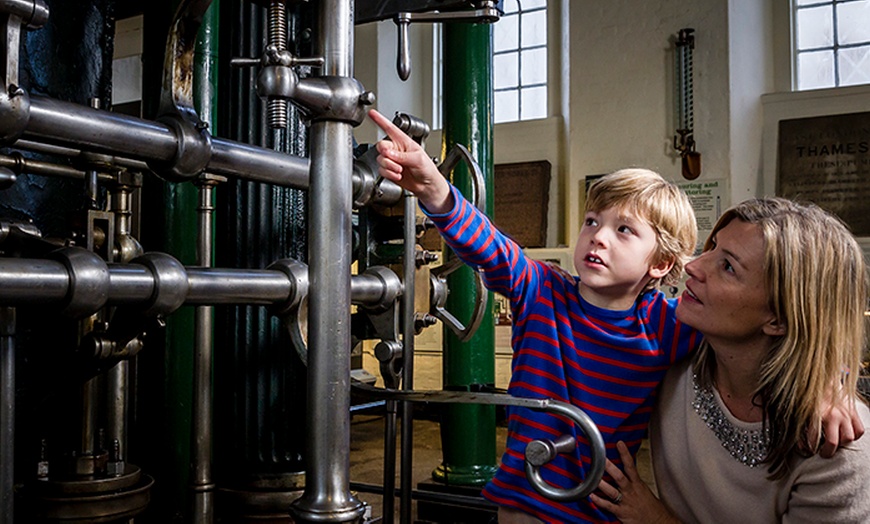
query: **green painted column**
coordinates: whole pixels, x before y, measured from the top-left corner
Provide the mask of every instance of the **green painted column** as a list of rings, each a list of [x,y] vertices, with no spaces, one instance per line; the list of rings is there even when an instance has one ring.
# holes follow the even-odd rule
[[[466,146],[479,164],[486,180],[487,200],[484,211],[490,216],[493,210],[492,195],[493,168],[492,79],[492,26],[488,24],[443,24],[443,121],[442,155],[458,142]],[[441,427],[443,462],[433,473],[433,479],[450,485],[481,486],[490,480],[496,469],[495,428],[495,407],[481,405],[452,405],[445,409]],[[483,321],[470,341],[462,343],[450,330],[444,329],[443,389],[470,391],[495,384],[493,299],[490,295]],[[449,294],[446,308],[462,321],[470,319],[474,307],[475,275],[470,268],[464,266],[448,277]],[[454,169],[452,182],[464,195],[471,195],[472,177],[463,164]]]
[[[191,439],[193,394],[192,390],[195,328],[194,307],[185,305],[168,317],[166,328],[166,349],[164,356],[165,383],[164,387],[167,430],[165,438],[171,454],[171,471],[163,481],[173,484],[163,492],[170,499],[169,506],[173,515],[187,514],[192,506],[190,487]],[[164,182],[165,250],[186,266],[197,264],[196,248],[198,231],[197,220],[197,208],[199,204],[199,189],[192,182],[176,183]],[[196,108],[201,118],[215,128],[217,69],[217,14],[219,10],[219,0],[213,0],[202,22],[196,45],[194,87]]]

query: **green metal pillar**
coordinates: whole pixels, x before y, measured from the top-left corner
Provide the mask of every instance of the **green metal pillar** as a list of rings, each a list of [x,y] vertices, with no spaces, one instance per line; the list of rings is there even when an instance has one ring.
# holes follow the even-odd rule
[[[442,148],[443,155],[456,143],[465,145],[479,164],[486,180],[487,200],[484,211],[490,216],[493,208],[492,193],[493,172],[492,75],[492,26],[488,24],[443,24],[443,108],[444,122]],[[480,405],[453,405],[446,408],[441,426],[443,462],[433,473],[433,479],[450,485],[479,486],[488,482],[496,470],[495,427],[495,407]],[[493,301],[491,295],[481,325],[470,341],[462,343],[450,330],[444,329],[443,381],[445,390],[471,391],[494,385],[495,379]],[[470,319],[474,306],[475,274],[469,267],[464,267],[448,276],[449,295],[446,306],[459,319]],[[454,170],[452,183],[465,195],[471,195],[471,176],[463,164]]]
[[[173,514],[186,514],[192,506],[190,488],[191,438],[193,393],[192,389],[195,324],[193,306],[184,306],[167,318],[164,366],[166,379],[164,387],[167,428],[166,441],[170,447],[172,471],[163,481],[173,484],[163,492],[170,500],[169,505]],[[185,265],[197,265],[197,208],[199,204],[199,189],[192,183],[164,183],[165,250]],[[219,1],[214,0],[203,19],[196,45],[194,88],[198,114],[214,129],[216,124],[214,116],[217,92],[217,36]]]

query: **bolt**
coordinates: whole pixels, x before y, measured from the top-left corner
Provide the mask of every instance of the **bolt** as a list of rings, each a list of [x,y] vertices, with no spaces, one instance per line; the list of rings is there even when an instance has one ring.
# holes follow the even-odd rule
[[[374,93],[370,91],[365,91],[359,96],[359,100],[362,105],[370,106],[374,104],[376,98]]]

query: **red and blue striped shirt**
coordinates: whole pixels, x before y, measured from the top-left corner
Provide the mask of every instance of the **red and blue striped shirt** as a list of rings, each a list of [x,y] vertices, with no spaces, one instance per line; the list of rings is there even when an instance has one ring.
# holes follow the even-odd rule
[[[622,439],[634,457],[646,433],[657,388],[669,367],[698,346],[701,335],[674,318],[678,299],[667,299],[659,289],[643,292],[629,311],[604,310],[588,303],[578,294],[578,281],[540,261],[527,258],[519,245],[496,229],[487,218],[451,186],[455,201],[453,209],[444,215],[429,215],[449,245],[465,263],[481,271],[486,287],[509,298],[513,317],[512,336],[512,374],[508,392],[515,397],[550,398],[570,403],[584,410],[596,424],[604,439],[609,460],[621,464],[615,444]],[[613,522],[615,518],[586,499],[574,503],[553,502],[537,492],[525,478],[524,453],[527,443],[536,439],[554,439],[565,433],[574,436],[578,444],[573,455],[562,454],[541,469],[542,478],[556,487],[572,488],[582,481],[591,458],[587,438],[565,418],[523,408],[508,408],[508,431],[506,449],[495,477],[484,489],[484,496],[497,504],[516,508],[547,522]]]

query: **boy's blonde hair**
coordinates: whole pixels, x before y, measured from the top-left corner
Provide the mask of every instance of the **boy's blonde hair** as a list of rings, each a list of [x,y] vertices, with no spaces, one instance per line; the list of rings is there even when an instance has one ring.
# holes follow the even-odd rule
[[[696,246],[697,230],[695,215],[689,199],[679,187],[665,180],[656,172],[646,169],[633,168],[618,170],[597,180],[590,186],[586,201],[586,212],[599,212],[606,209],[614,208],[642,219],[652,227],[657,236],[657,247],[652,260],[653,265],[666,261],[673,261],[673,267],[660,281],[666,285],[676,285],[681,277],[685,263],[692,257]],[[652,281],[647,285],[647,289],[657,286],[660,282]]]
[[[853,236],[839,219],[813,204],[801,204],[780,198],[766,198],[746,201],[731,208],[720,217],[704,249],[711,249],[714,235],[733,220],[758,225],[764,240],[763,269],[771,311],[786,331],[768,351],[761,366],[756,397],[764,408],[770,439],[767,461],[772,477],[777,478],[786,474],[790,455],[799,450],[811,423],[821,426],[822,404],[832,396],[832,388],[840,384],[844,398],[854,400],[857,396],[857,382],[865,340],[865,309],[867,305],[867,271],[863,252]],[[695,372],[702,383],[711,384],[716,357],[705,343],[696,357]],[[808,442],[807,449],[817,452],[821,441]]]

